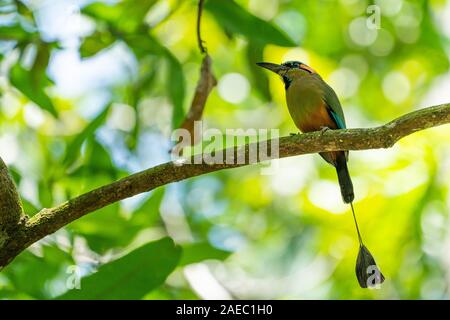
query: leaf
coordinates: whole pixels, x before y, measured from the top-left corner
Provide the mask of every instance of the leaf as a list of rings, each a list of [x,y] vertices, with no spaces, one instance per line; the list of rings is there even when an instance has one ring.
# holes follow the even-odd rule
[[[161,286],[161,287],[151,292],[144,297],[143,296],[143,300],[200,300],[201,298],[190,288],[183,287],[165,286]]]
[[[68,253],[53,245],[43,245],[41,248],[41,255],[37,256],[27,250],[20,254],[14,262],[14,267],[2,269],[2,275],[6,275],[17,292],[28,295],[28,298],[43,299],[47,299],[51,297],[48,289],[48,285],[60,277],[66,266],[74,264],[73,258]]]
[[[138,34],[126,35],[122,38],[132,50],[138,59],[142,59],[150,54],[160,55],[161,56],[165,55],[165,49],[162,45],[158,43],[156,39],[155,39],[149,35],[140,33]]]
[[[230,32],[240,34],[244,36],[249,40],[263,44],[267,44],[269,43],[281,46],[291,47],[297,45],[285,33],[270,23],[263,20],[253,15],[240,6],[235,2],[231,0],[210,0],[206,3],[204,8],[214,15],[217,22],[225,29]]]
[[[31,42],[31,40],[38,34],[36,33],[32,33],[25,30],[24,30],[20,24],[15,24],[13,25],[5,26],[1,26],[0,29],[0,40],[14,40],[18,41]]]
[[[175,245],[173,241],[169,238],[163,238],[163,239],[149,243],[110,263],[101,266],[97,272],[81,279],[81,290],[74,289],[67,292],[57,299],[71,299],[139,299],[149,292],[163,284],[167,277],[176,267],[181,255],[181,248]]]
[[[92,176],[101,174],[108,175],[112,178],[117,178],[118,170],[114,165],[112,161],[111,156],[108,150],[100,143],[94,139],[89,139],[89,141],[86,154],[87,154],[83,168],[83,173]]]
[[[223,260],[227,258],[231,253],[231,252],[219,249],[212,246],[207,242],[200,242],[202,243],[197,243],[186,245],[182,247],[183,251],[179,266],[182,266],[203,261],[212,259],[215,260]]]
[[[264,72],[261,68],[256,65],[256,62],[264,61],[263,56],[263,52],[264,46],[261,45],[250,40],[247,47],[247,51],[248,67],[252,75],[254,85],[261,97],[266,101],[271,101],[271,97],[269,87],[269,80],[266,72]]]
[[[129,35],[123,38],[130,48],[131,48],[138,58],[142,58],[151,54],[155,54],[164,57],[167,62],[166,88],[170,100],[173,106],[172,125],[174,128],[178,128],[181,124],[184,118],[184,107],[183,109],[185,94],[185,79],[183,69],[181,64],[175,56],[166,48],[150,35],[139,34],[137,35]]]
[[[50,59],[50,51],[51,45],[43,42],[38,45],[37,52],[32,68],[30,72],[34,85],[38,87],[39,86],[43,87],[51,84],[52,83],[46,74],[46,70]]]
[[[154,83],[159,72],[159,57],[149,57],[147,54],[147,59],[140,60],[140,67],[137,78],[129,87],[128,104],[133,107],[136,113],[136,117],[140,118],[141,111],[139,107],[139,104],[143,97],[147,95],[151,95],[154,88]],[[142,122],[137,121],[131,133],[126,138],[126,144],[130,150],[135,151],[138,146],[139,139],[141,132]]]
[[[146,15],[150,8],[155,4],[156,0],[125,0],[113,5],[97,2],[89,5],[82,9],[83,13],[98,20],[102,20],[113,26],[122,32],[133,33],[141,26]]]
[[[130,227],[127,220],[120,212],[120,206],[117,202],[98,210],[92,215],[88,215],[74,222],[68,226],[68,229],[75,234],[86,239],[90,249],[100,254],[104,254],[108,250],[112,248],[121,247],[128,245],[135,235],[140,229]]]
[[[81,57],[86,58],[92,56],[96,54],[102,50],[110,46],[114,43],[116,39],[112,35],[109,31],[100,32],[102,31],[96,31],[91,35],[85,38],[79,49]]]
[[[183,70],[181,65],[179,61],[168,51],[166,53],[168,64],[167,83],[166,81],[167,90],[170,99],[173,106],[172,121],[172,128],[178,128],[181,124],[184,118],[184,111],[183,107],[185,92],[185,80]]]
[[[53,183],[47,179],[43,180],[40,180],[38,186],[39,186],[38,191],[39,189],[39,201],[41,206],[47,208],[51,207],[53,204]]]
[[[33,78],[31,73],[19,65],[21,64],[16,64],[11,68],[10,73],[10,80],[11,84],[24,94],[26,97],[43,109],[49,111],[52,115],[57,116],[57,112],[51,100],[45,92],[43,87],[38,86],[33,83]]]
[[[48,111],[57,118],[58,114],[51,99],[45,92],[45,88],[52,84],[51,80],[47,77],[46,72],[50,55],[50,44],[44,43],[40,43],[37,50],[37,54],[31,70],[25,70],[18,62],[10,69],[10,83],[25,95],[29,99],[43,109]]]
[[[86,126],[75,138],[68,146],[66,152],[63,163],[66,167],[71,165],[76,159],[80,151],[81,147],[83,143],[86,139],[94,134],[94,133],[105,121],[111,106],[111,104],[108,104],[103,111]]]
[[[164,193],[164,188],[158,188],[152,192],[150,196],[139,208],[135,210],[130,219],[121,213],[120,203],[116,203],[98,210],[92,215],[88,215],[74,222],[68,226],[69,230],[76,234],[84,237],[87,241],[90,248],[96,252],[101,254],[112,248],[120,247],[124,247],[130,243],[136,236],[140,232],[144,229],[152,227],[157,225],[161,225],[161,221],[159,209]]]
[[[87,192],[89,187],[91,188],[98,187],[98,182],[106,183],[111,179],[117,179],[121,172],[119,168],[114,165],[109,150],[103,145],[97,141],[96,141],[94,137],[88,137],[85,144],[83,144],[83,157],[80,157],[80,160],[69,169],[71,179],[81,178],[84,181],[77,188],[78,192],[83,191]]]
[[[14,166],[9,166],[9,172],[13,180],[16,185],[19,185],[22,179],[22,176],[19,170]]]
[[[165,188],[161,187],[153,191],[148,199],[147,199],[134,211],[130,221],[132,225],[138,226],[141,229],[149,226],[160,220],[160,214],[159,209],[163,198],[165,193]]]
[[[16,8],[17,6],[17,11],[20,15],[22,18],[26,19],[28,23],[32,23],[34,26],[35,24],[34,16],[32,10],[23,3],[21,2],[23,1],[16,0],[15,2]]]
[[[27,198],[22,197],[21,199],[23,210],[28,216],[32,216],[36,214],[39,210],[33,203],[26,199]]]

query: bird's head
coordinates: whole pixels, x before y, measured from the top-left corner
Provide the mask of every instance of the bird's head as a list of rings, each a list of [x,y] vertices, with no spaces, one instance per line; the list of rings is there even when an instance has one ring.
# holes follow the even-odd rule
[[[256,64],[259,66],[265,68],[271,71],[280,75],[285,85],[286,90],[294,79],[311,74],[317,74],[315,70],[303,63],[298,61],[288,61],[281,64],[277,64],[265,62],[260,62]]]

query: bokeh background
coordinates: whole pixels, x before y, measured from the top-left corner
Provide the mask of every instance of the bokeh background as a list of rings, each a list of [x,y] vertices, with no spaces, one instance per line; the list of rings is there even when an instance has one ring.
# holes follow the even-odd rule
[[[261,164],[219,172],[176,183],[110,206],[89,215],[33,245],[0,274],[0,299],[46,299],[58,297],[78,284],[78,277],[92,278],[90,290],[78,290],[78,298],[100,297],[118,282],[123,297],[151,299],[448,299],[450,295],[450,137],[449,125],[420,132],[403,139],[391,149],[351,152],[350,167],[356,193],[356,208],[364,238],[387,279],[380,290],[359,289],[354,271],[358,245],[349,208],[342,203],[334,170],[316,154],[282,159],[274,175],[261,175]],[[169,160],[170,135],[188,109],[199,75],[201,59],[195,35],[197,0],[126,0],[115,2],[64,0],[0,0],[0,155],[10,168],[29,215],[121,177]],[[254,62],[300,60],[315,68],[336,91],[345,110],[348,127],[366,127],[382,124],[412,110],[450,101],[450,1],[440,0],[339,0],[299,1],[279,0],[206,0],[202,23],[202,34],[211,57],[218,84],[208,100],[203,119],[209,128],[279,128],[281,136],[297,131],[286,110],[283,83],[275,76],[257,68]],[[144,277],[140,285],[121,280],[125,272]],[[154,254],[134,250],[146,243]],[[169,243],[164,237],[171,237],[183,252]],[[122,257],[120,266],[113,264],[117,257]],[[379,20],[379,29],[370,27]]]

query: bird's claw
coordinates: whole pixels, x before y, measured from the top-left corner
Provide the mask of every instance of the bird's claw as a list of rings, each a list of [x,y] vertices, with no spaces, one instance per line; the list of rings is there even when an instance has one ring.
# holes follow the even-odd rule
[[[326,131],[330,130],[330,128],[326,126],[322,126],[320,129],[321,135],[323,135]]]

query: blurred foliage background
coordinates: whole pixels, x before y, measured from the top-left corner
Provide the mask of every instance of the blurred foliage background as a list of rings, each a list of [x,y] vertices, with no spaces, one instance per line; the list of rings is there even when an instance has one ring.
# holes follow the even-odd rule
[[[261,175],[261,165],[219,172],[181,182],[121,202],[92,213],[33,245],[0,274],[0,299],[99,298],[168,299],[312,299],[445,299],[450,297],[450,239],[448,214],[450,206],[450,126],[445,126],[410,135],[391,149],[351,152],[350,166],[356,193],[356,207],[364,239],[388,280],[379,290],[359,289],[354,271],[358,245],[349,208],[342,203],[334,170],[315,154],[280,160],[274,175]],[[180,124],[193,96],[201,61],[195,35],[197,0],[151,0],[93,1],[85,0],[0,0],[0,155],[9,166],[29,215],[126,175],[169,160],[171,130]],[[210,128],[279,128],[282,136],[297,131],[286,110],[282,81],[256,67],[254,62],[299,60],[313,66],[336,91],[342,102],[349,127],[366,127],[384,123],[411,110],[450,101],[450,0],[330,0],[308,1],[280,0],[207,0],[202,21],[202,34],[211,57],[218,84],[208,100],[203,119]],[[367,21],[380,9],[380,29],[368,28]],[[81,276],[81,290],[68,290],[77,286]]]

